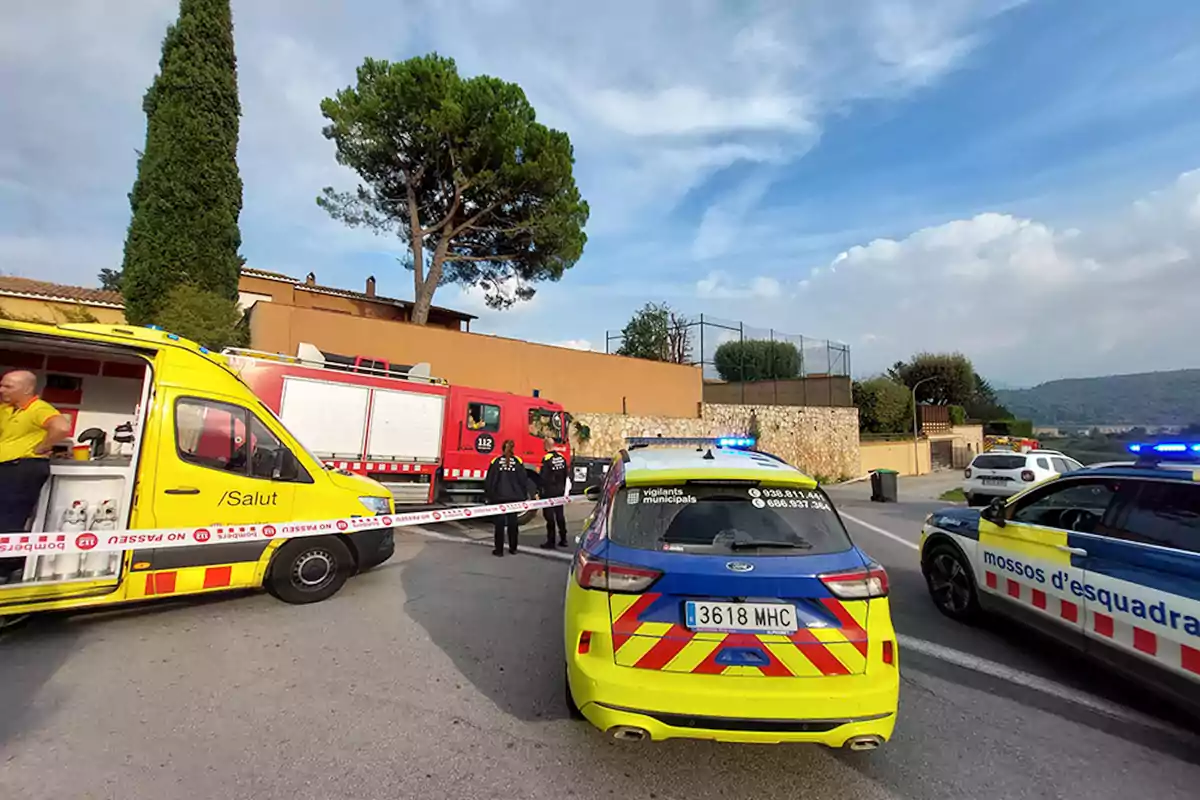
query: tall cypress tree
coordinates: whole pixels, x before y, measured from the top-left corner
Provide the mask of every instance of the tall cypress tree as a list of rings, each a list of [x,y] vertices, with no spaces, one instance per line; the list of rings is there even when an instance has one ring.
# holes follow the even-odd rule
[[[242,205],[242,185],[236,161],[240,113],[230,0],[181,0],[178,21],[167,30],[158,74],[144,97],[143,107],[147,117],[146,145],[138,163],[138,174],[129,197],[133,213],[125,245],[122,283],[128,320],[135,325],[155,322],[171,289],[186,283],[230,301],[236,300],[241,265],[239,218]]]

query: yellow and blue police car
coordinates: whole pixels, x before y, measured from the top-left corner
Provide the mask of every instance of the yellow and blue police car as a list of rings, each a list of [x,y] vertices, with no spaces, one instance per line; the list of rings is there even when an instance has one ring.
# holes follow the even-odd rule
[[[612,465],[602,486],[588,492],[598,505],[579,541],[566,591],[564,625],[568,704],[571,711],[619,740],[688,738],[735,742],[811,742],[860,750],[874,749],[891,737],[896,719],[899,687],[898,656],[888,602],[886,572],[854,544],[829,498],[811,478],[772,455],[751,451],[751,439],[667,439],[631,440]]]
[[[985,612],[1004,614],[1035,627],[1163,693],[1200,716],[1200,442],[1165,442],[1130,445],[1137,461],[1089,468],[1060,475],[983,509],[951,508],[932,513],[922,531],[921,563],[931,597],[938,609],[951,618],[967,621]]]

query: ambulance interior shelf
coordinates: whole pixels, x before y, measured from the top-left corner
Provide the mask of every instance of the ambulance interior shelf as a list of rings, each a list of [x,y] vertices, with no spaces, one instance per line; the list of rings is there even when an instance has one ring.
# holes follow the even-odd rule
[[[0,371],[17,368],[31,371],[37,376],[42,396],[72,422],[69,446],[57,448],[50,462],[50,477],[44,486],[33,517],[32,532],[101,531],[126,527],[133,488],[135,455],[140,435],[140,411],[148,401],[152,378],[145,362],[131,355],[85,346],[64,356],[61,350],[42,349],[39,344],[6,342],[0,348]],[[29,556],[16,586],[31,583],[117,579],[122,554],[106,554]],[[88,446],[77,457],[72,451],[76,443]],[[91,430],[92,436],[80,436]]]

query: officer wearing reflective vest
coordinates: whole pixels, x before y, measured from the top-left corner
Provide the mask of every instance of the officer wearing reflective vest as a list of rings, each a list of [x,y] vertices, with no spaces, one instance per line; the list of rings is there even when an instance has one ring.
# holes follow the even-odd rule
[[[37,377],[29,371],[17,370],[4,374],[0,381],[0,533],[23,532],[40,499],[41,491],[50,474],[49,456],[55,445],[66,440],[70,434],[70,423],[55,409],[36,395]],[[19,574],[24,564],[24,558],[0,558],[0,584],[5,583],[9,573]]]
[[[489,504],[497,504],[521,502],[529,499],[531,487],[523,462],[514,454],[515,444],[512,439],[503,441],[502,455],[494,459],[489,466],[485,479],[485,494]],[[494,516],[494,556],[504,556],[504,539],[507,532],[509,553],[516,554],[518,547],[518,516],[516,511]]]
[[[545,499],[565,497],[568,474],[568,465],[565,457],[554,449],[555,442],[551,437],[545,437],[544,444],[546,451],[540,470],[541,497]],[[543,514],[547,529],[547,541],[540,546],[544,549],[553,549],[555,545],[555,532],[557,528],[558,546],[567,547],[567,536],[564,509],[562,505],[545,508]]]

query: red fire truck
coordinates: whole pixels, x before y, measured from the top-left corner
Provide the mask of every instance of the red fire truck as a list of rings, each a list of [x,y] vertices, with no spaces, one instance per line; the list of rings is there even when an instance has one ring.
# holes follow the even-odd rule
[[[567,416],[562,406],[541,398],[451,385],[430,375],[429,364],[397,365],[384,360],[322,352],[310,344],[301,344],[295,357],[240,349],[225,350],[230,366],[316,457],[330,467],[366,475],[389,487],[398,504],[474,504],[482,502],[485,472],[507,438],[515,441],[515,452],[535,474],[545,453],[543,437],[550,436],[570,463]]]

